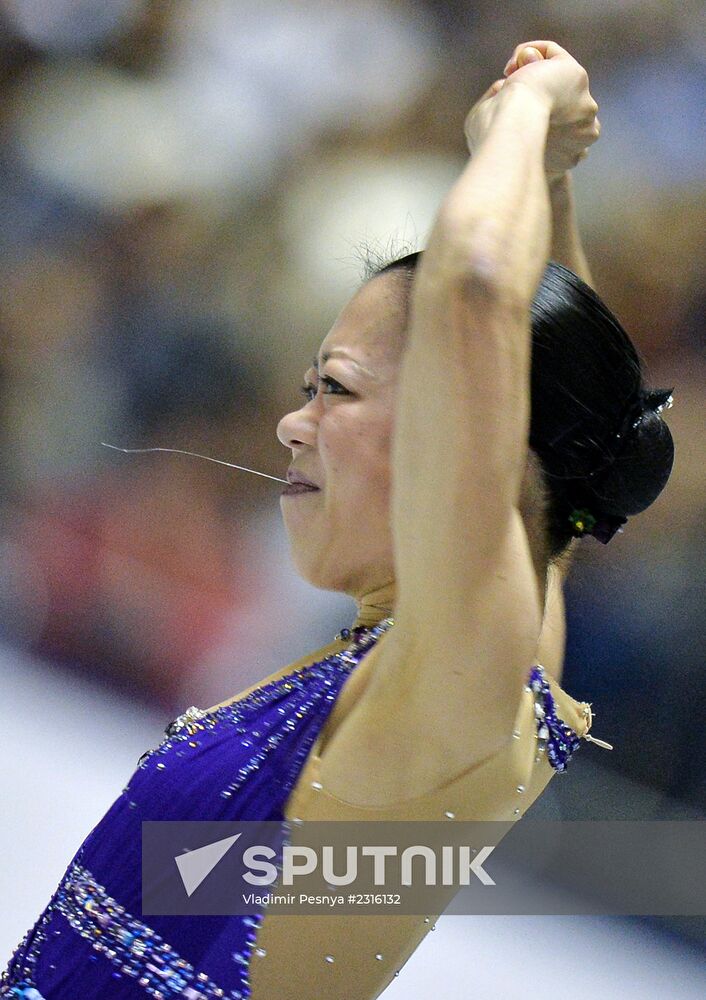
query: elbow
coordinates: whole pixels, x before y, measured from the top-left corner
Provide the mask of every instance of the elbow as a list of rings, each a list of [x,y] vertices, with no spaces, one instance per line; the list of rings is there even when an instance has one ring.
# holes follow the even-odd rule
[[[433,236],[438,268],[445,281],[455,287],[464,298],[482,301],[488,307],[494,306],[515,312],[528,311],[530,303],[526,299],[514,267],[508,235],[495,219],[485,216],[473,219],[462,216],[450,205],[444,205],[439,215]]]

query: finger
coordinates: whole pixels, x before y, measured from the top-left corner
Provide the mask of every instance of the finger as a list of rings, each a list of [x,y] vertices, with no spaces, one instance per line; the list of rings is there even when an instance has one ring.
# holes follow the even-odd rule
[[[479,99],[477,103],[479,103],[494,96],[501,89],[505,82],[505,79],[498,79],[492,83]]]
[[[561,54],[568,55],[570,54],[553,40],[530,40],[522,43],[515,48],[513,55],[516,57],[520,50],[526,47],[530,47],[537,48],[544,58],[551,58]]]
[[[586,145],[596,142],[600,136],[601,132],[601,124],[597,117],[590,124],[580,125],[575,131],[576,138],[584,141]]]
[[[518,68],[518,58],[521,51],[526,48],[532,48],[537,49],[543,58],[551,58],[561,54],[568,55],[568,52],[556,43],[550,40],[534,40],[523,42],[516,46],[504,70],[504,75],[508,75],[513,72]]]
[[[601,131],[601,124],[598,118],[594,118],[590,123],[584,122],[577,122],[572,128],[573,135],[584,139],[587,144],[594,141],[599,138]]]
[[[517,59],[517,66],[519,68],[532,62],[542,61],[544,57],[538,49],[532,46],[528,46],[520,50]]]

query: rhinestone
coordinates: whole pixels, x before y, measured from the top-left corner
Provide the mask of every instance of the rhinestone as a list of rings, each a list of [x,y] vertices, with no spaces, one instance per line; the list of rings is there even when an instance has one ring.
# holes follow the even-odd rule
[[[515,729],[512,734],[513,738],[515,739],[519,739],[521,735],[520,730],[516,729]]]
[[[424,923],[428,923],[430,922],[430,918],[426,917],[424,919]]]
[[[321,790],[323,787],[322,783],[316,780],[311,782],[311,787],[317,790]]]
[[[330,955],[326,955],[325,957],[325,961],[330,964],[334,962],[335,961],[334,956]]]
[[[521,793],[525,791],[525,786],[521,784],[516,787],[516,789],[517,793]]]
[[[261,947],[257,947],[253,953],[259,957],[264,957],[266,954],[266,949],[265,949]]]
[[[399,970],[394,972],[394,977],[398,977],[400,974]]]
[[[383,954],[381,953],[377,953],[375,956],[376,960],[381,961],[383,960]]]
[[[455,817],[455,813],[451,811],[447,811],[443,814],[449,819],[454,819]]]
[[[435,931],[436,929],[436,925],[434,924],[432,924],[430,929],[431,931]]]
[[[534,758],[535,762],[539,762],[541,759],[541,755],[538,755]]]
[[[520,809],[519,808],[515,808],[514,810],[514,814],[517,815],[521,814],[520,813]]]

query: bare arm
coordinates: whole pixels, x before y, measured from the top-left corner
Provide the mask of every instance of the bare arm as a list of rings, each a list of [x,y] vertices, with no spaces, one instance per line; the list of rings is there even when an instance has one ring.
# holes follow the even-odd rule
[[[510,737],[522,685],[541,631],[541,605],[529,547],[518,505],[529,431],[530,306],[550,251],[550,203],[544,164],[545,141],[554,105],[520,80],[521,70],[495,96],[496,108],[478,149],[443,203],[414,284],[408,344],[401,371],[393,457],[393,524],[398,592],[396,615],[400,638],[407,637],[407,648],[397,665],[411,710],[416,706],[419,726],[424,718],[445,720],[435,735],[440,759],[462,754],[466,764],[491,752]],[[577,75],[562,91],[588,94],[587,82]],[[569,73],[584,73],[570,57]]]
[[[575,134],[569,136],[567,141],[566,129],[562,126],[549,129],[545,159],[545,169],[549,190],[552,220],[552,235],[550,258],[571,269],[593,288],[592,279],[580,239],[576,215],[573,185],[572,167],[576,165],[574,140]],[[510,76],[533,59],[538,60],[544,56],[545,50],[543,44],[540,51],[531,42],[518,45],[504,69],[504,77]],[[488,90],[488,94],[497,93],[507,81],[502,78],[495,81]],[[471,129],[467,134],[469,150],[473,156],[476,137],[475,131]],[[594,135],[588,138],[592,143],[600,132],[600,126],[596,118],[593,123]],[[589,150],[579,151],[578,161],[585,158]]]
[[[541,607],[529,547],[517,507],[529,432],[529,305],[548,258],[550,209],[542,155],[551,108],[535,94],[519,85],[505,88],[497,97],[501,102],[486,139],[445,200],[415,280],[408,345],[401,372],[393,456],[393,524],[398,592],[396,615],[399,634],[412,638],[405,664],[414,664],[414,683],[405,685],[421,706],[432,704],[447,726],[439,756],[451,757],[454,746],[463,750],[463,764],[485,755],[509,739],[521,689],[522,675],[533,656],[541,625]],[[473,745],[469,747],[468,718],[473,718]]]
[[[552,237],[550,255],[551,259],[569,268],[590,286],[594,288],[594,283],[581,241],[577,222],[573,184],[571,173],[567,171],[549,183],[552,223]]]
[[[535,660],[543,665],[554,679],[560,681],[562,676],[565,652],[566,634],[565,607],[563,588],[569,571],[577,541],[574,540],[560,558],[548,568],[543,620]]]

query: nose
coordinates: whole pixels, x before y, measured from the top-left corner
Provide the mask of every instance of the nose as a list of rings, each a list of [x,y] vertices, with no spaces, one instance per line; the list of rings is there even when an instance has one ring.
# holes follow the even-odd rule
[[[277,437],[284,446],[293,449],[303,445],[311,447],[316,447],[316,422],[311,413],[313,408],[310,404],[305,405],[283,416],[277,426]]]

